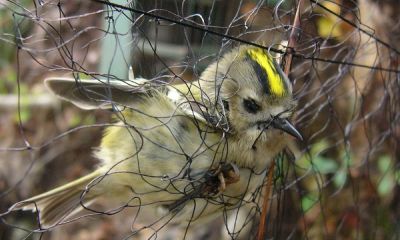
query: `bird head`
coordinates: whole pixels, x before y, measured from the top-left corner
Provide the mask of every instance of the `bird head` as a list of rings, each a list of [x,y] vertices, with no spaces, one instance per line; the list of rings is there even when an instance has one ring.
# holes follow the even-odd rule
[[[213,117],[215,124],[222,126],[226,130],[237,133],[241,135],[245,134],[255,136],[263,134],[266,136],[273,132],[285,132],[297,138],[302,139],[301,135],[289,121],[296,105],[293,99],[292,88],[292,84],[269,53],[262,49],[254,47],[245,46],[241,46],[225,54],[217,61],[209,66],[202,74],[199,81],[199,86],[203,93],[202,99],[206,106],[209,115]]]

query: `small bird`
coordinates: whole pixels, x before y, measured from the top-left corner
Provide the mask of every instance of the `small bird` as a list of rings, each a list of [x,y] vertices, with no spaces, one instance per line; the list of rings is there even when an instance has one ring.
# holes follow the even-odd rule
[[[116,122],[107,126],[99,148],[93,153],[100,162],[99,166],[90,174],[52,190],[14,204],[9,210],[31,210],[39,213],[40,229],[48,229],[68,221],[75,214],[84,209],[97,213],[114,213],[126,207],[136,207],[151,212],[157,218],[175,222],[195,224],[221,215],[222,211],[237,208],[246,196],[255,192],[262,184],[267,170],[274,158],[291,140],[288,135],[301,139],[301,135],[289,121],[296,106],[292,93],[292,84],[270,54],[262,49],[250,46],[240,46],[232,49],[206,68],[197,81],[174,85],[157,83],[153,81],[139,78],[125,81],[79,80],[64,78],[50,78],[45,81],[46,86],[58,96],[84,109],[113,109],[116,116]],[[118,207],[107,210],[92,209],[92,203],[101,197],[118,201]]]

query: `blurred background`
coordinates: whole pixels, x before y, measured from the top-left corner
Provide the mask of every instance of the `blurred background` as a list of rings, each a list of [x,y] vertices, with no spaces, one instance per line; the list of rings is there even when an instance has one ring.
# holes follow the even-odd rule
[[[123,9],[102,1],[0,0],[0,212],[4,214],[13,203],[40,193],[89,173],[98,163],[91,153],[99,144],[105,124],[112,122],[112,112],[103,110],[84,111],[51,95],[44,87],[43,80],[48,77],[73,77],[77,79],[127,79],[129,70],[135,76],[166,82],[190,81],[197,79],[206,66],[222,53],[246,41],[260,44],[272,52],[282,47],[281,42],[290,38],[296,10],[300,11],[300,25],[294,31],[294,56],[289,77],[294,84],[295,96],[299,103],[294,120],[306,140],[291,144],[285,154],[277,158],[266,228],[267,239],[400,239],[400,98],[400,3],[395,0],[336,0],[324,1],[234,0],[230,1],[214,0],[151,0],[111,1],[127,8]],[[137,222],[128,210],[112,216],[100,216],[95,219],[87,218],[57,228],[50,232],[37,231],[37,220],[34,214],[22,211],[1,215],[0,239],[149,239],[181,239],[185,233],[185,228],[170,225],[163,234],[155,235],[157,231]],[[186,239],[248,239],[254,237],[258,220],[251,221],[252,229],[242,234],[225,232],[224,219],[220,218],[206,226],[202,226],[189,233]]]

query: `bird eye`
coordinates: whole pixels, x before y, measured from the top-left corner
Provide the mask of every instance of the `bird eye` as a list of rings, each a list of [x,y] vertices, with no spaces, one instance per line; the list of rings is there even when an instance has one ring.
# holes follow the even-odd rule
[[[254,101],[256,100],[250,99],[244,99],[243,102],[244,108],[245,108],[247,112],[254,114],[259,111],[261,107]]]

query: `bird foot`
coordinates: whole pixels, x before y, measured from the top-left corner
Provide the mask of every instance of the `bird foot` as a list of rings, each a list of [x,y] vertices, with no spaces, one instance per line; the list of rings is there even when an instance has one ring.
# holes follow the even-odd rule
[[[169,211],[176,211],[183,208],[183,207],[188,200],[193,199],[197,197],[208,198],[213,198],[217,197],[223,193],[228,185],[238,182],[240,179],[240,173],[238,168],[235,164],[231,163],[225,163],[219,165],[217,169],[212,170],[208,171],[206,175],[205,180],[198,188],[181,198],[174,202],[170,204],[163,205],[162,209],[166,208]]]
[[[231,163],[225,163],[220,165],[218,165],[220,166],[216,169],[212,171],[212,177],[207,180],[206,182],[207,188],[208,188],[206,192],[210,194],[212,197],[216,197],[223,193],[228,185],[231,184],[238,182],[240,179],[240,173],[238,168],[235,164]]]

